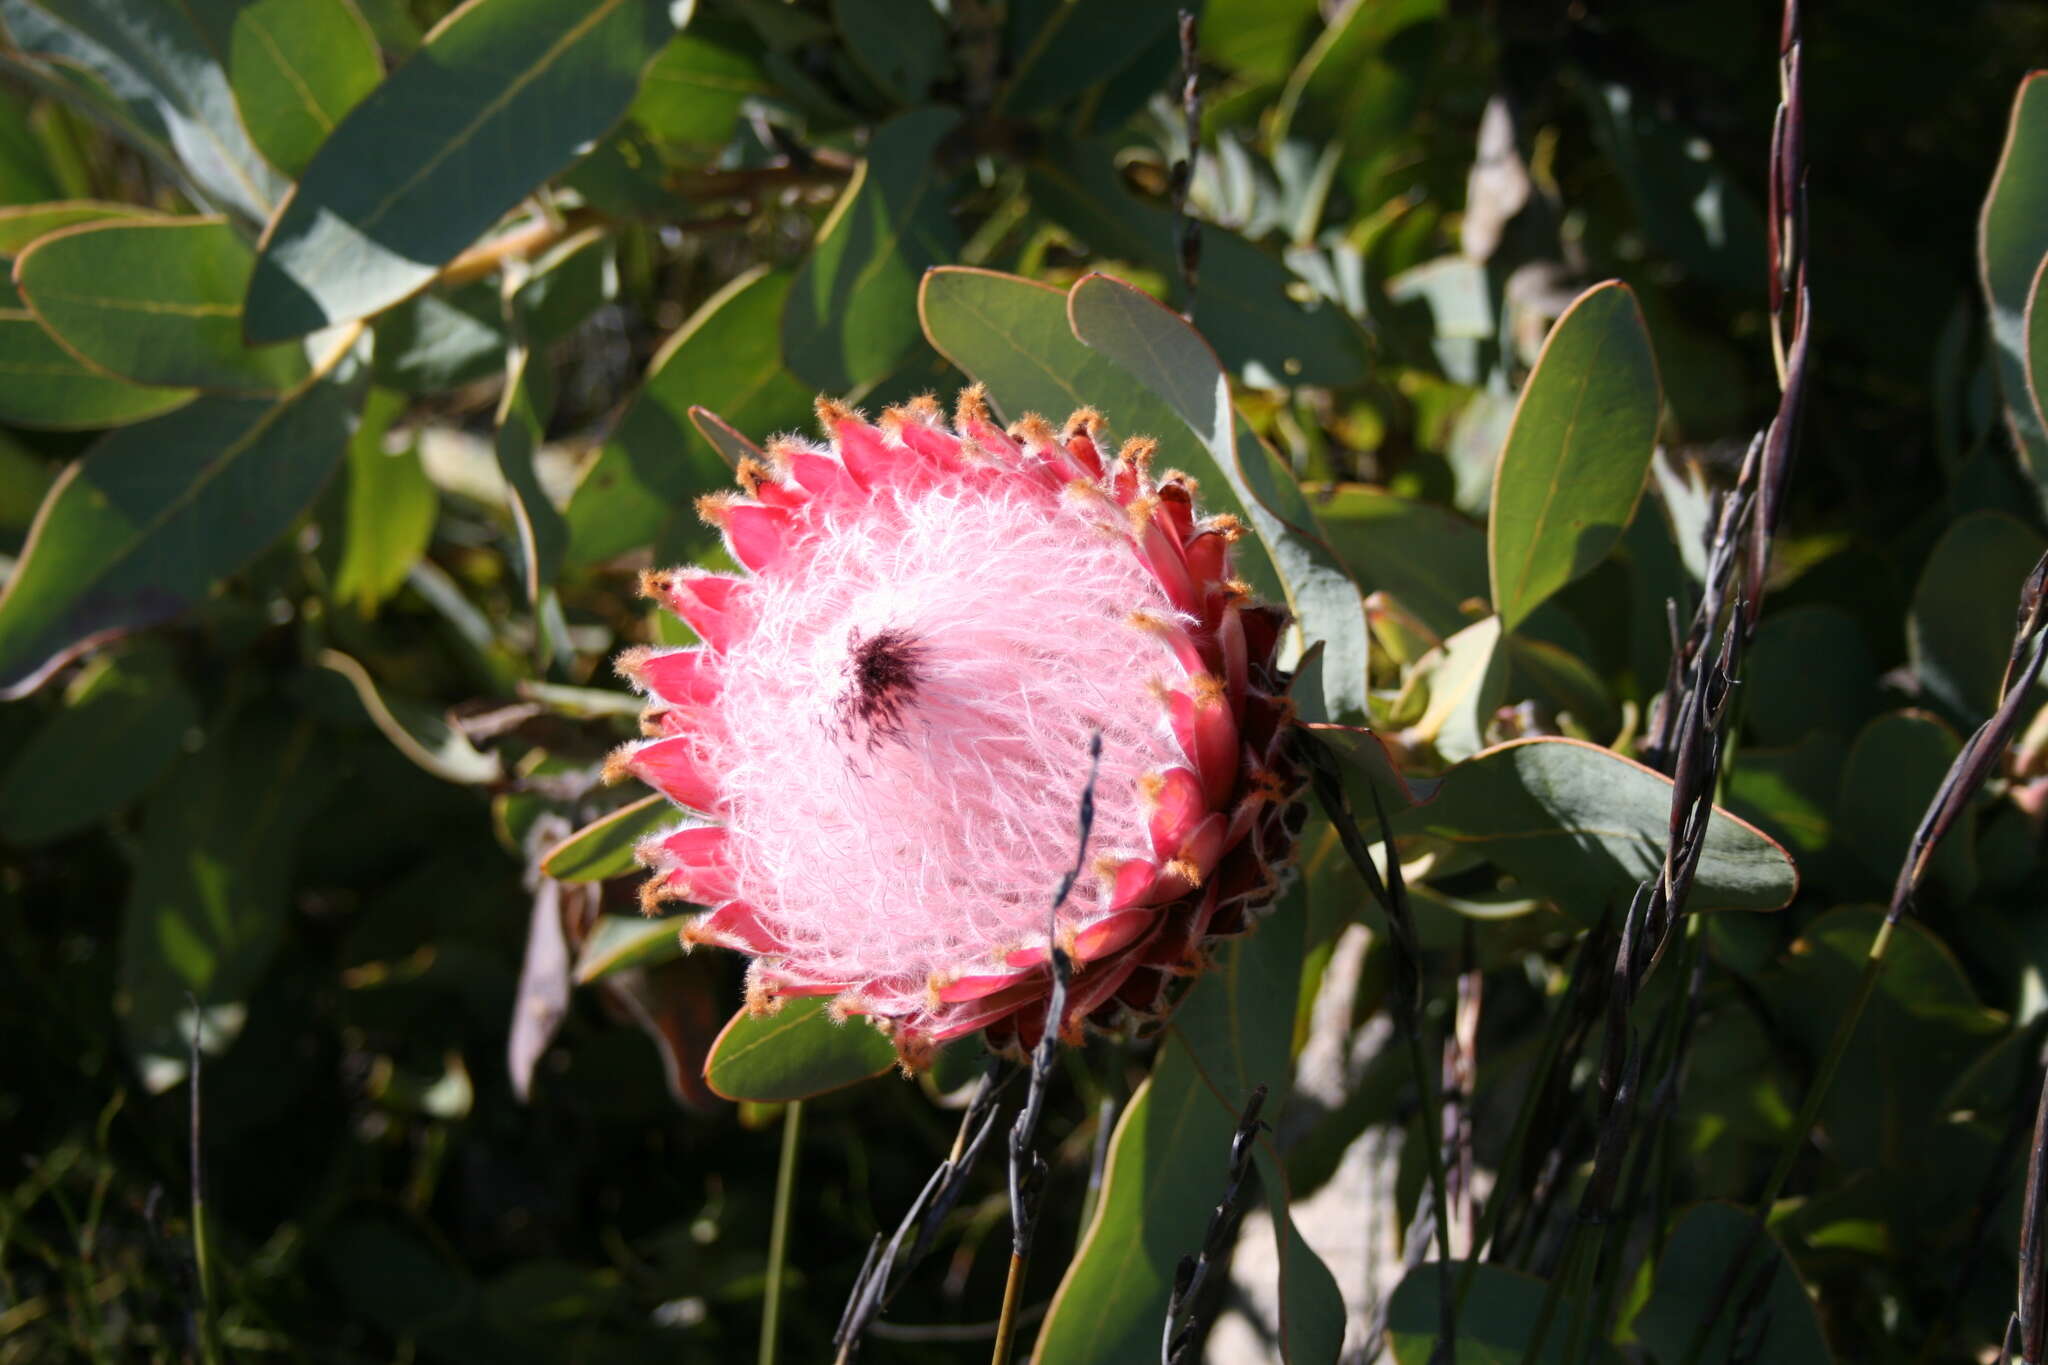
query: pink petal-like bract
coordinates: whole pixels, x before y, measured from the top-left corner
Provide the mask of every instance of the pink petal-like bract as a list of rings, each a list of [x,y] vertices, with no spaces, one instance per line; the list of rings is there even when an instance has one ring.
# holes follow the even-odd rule
[[[1052,935],[1075,961],[1066,1034],[1157,1019],[1215,939],[1242,931],[1273,898],[1303,818],[1300,773],[1286,746],[1292,711],[1276,661],[1285,616],[1229,576],[1236,520],[1200,515],[1191,479],[1151,473],[1152,443],[1135,439],[1105,464],[1100,417],[1084,409],[1058,431],[1034,415],[998,430],[977,388],[966,391],[950,426],[929,398],[884,413],[878,424],[821,400],[826,445],[783,439],[740,471],[741,495],[705,499],[703,510],[747,572],[727,577],[682,570],[648,575],[648,591],[698,630],[698,648],[633,651],[621,666],[649,695],[649,737],[621,752],[612,769],[642,777],[688,808],[674,833],[645,842],[649,897],[702,903],[683,935],[753,953],[748,1001],[765,1010],[785,996],[835,995],[838,1013],[863,1015],[890,1034],[909,1065],[942,1041],[981,1029],[1000,1050],[1031,1045],[1044,1027]],[[1096,733],[1102,745],[1088,870],[1054,921],[1050,898],[1075,857],[1078,803]]]

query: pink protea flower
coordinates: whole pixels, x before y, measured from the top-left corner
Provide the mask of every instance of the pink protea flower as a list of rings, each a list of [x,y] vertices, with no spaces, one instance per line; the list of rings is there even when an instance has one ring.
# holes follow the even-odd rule
[[[1060,913],[1056,931],[1076,966],[1062,1033],[1162,1011],[1172,979],[1193,973],[1210,941],[1239,932],[1271,899],[1303,818],[1299,774],[1282,746],[1291,711],[1274,658],[1285,618],[1229,575],[1235,519],[1198,516],[1191,479],[1149,474],[1152,443],[1134,439],[1106,463],[1096,413],[1077,412],[1059,433],[1035,415],[998,430],[977,387],[963,393],[950,430],[930,398],[885,412],[877,425],[828,400],[817,405],[829,445],[780,440],[738,474],[743,493],[700,503],[746,576],[679,570],[648,574],[644,588],[694,629],[701,647],[630,651],[619,666],[650,698],[643,739],[618,751],[611,771],[636,775],[691,812],[679,826],[641,846],[647,906],[671,898],[712,907],[686,922],[685,942],[722,944],[751,954],[749,1006],[766,1011],[784,997],[832,994],[837,1012],[871,1017],[915,1066],[940,1042],[983,1028],[999,1049],[1036,1042],[1050,985],[1049,898],[1075,855],[1075,816],[1092,734],[1103,736],[1091,870]]]

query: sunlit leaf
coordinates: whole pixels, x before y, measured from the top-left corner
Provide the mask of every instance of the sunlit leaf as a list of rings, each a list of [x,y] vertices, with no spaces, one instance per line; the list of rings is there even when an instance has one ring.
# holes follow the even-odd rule
[[[732,1018],[714,1044],[704,1071],[712,1089],[725,1098],[768,1102],[806,1099],[880,1074],[895,1065],[896,1051],[891,1042],[860,1018],[835,1023],[823,998],[789,1000],[773,1014],[756,1016],[743,1010]]]
[[[319,664],[340,674],[353,688],[373,723],[407,758],[443,780],[470,785],[489,784],[502,776],[502,762],[495,754],[479,750],[438,712],[417,702],[384,693],[359,662],[337,651],[324,650],[318,658]]]
[[[632,851],[643,840],[677,821],[677,808],[657,793],[627,804],[579,830],[547,853],[541,866],[549,876],[568,882],[595,881],[629,874],[637,868]]]
[[[1583,293],[1555,324],[1522,391],[1494,480],[1488,538],[1494,606],[1511,631],[1553,592],[1587,573],[1609,553],[1632,517],[1645,482],[1657,424],[1660,400],[1655,363],[1639,309],[1626,285],[1610,282]]]
[[[241,298],[255,259],[249,247],[224,219],[162,218],[84,223],[43,236],[23,252],[15,264],[15,282],[29,308],[58,341],[92,366],[139,384],[196,387],[235,392],[277,391],[303,378],[309,369],[303,348],[295,343],[249,348],[241,338]]]
[[[250,0],[224,5],[215,0],[203,7],[208,11],[225,10],[214,21],[216,41],[224,46],[230,83],[249,136],[272,164],[292,176],[302,171],[333,127],[384,77],[374,33],[347,0]]]
[[[378,311],[413,293],[539,183],[561,170],[623,115],[638,89],[640,73],[674,30],[668,0],[474,0],[437,27],[417,54],[351,110],[322,144],[267,231],[248,293],[245,328],[254,342],[281,340]]]

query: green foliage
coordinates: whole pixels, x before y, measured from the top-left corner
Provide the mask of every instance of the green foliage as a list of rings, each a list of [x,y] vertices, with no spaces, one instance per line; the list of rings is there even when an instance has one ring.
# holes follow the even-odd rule
[[[775,1274],[784,1359],[827,1359],[845,1291],[955,1144],[951,1117],[990,1059],[964,1038],[905,1083],[885,1033],[814,998],[751,1015],[739,962],[638,911],[634,847],[678,820],[665,800],[603,779],[640,710],[612,667],[627,646],[693,642],[636,595],[644,568],[731,563],[695,507],[830,398],[870,410],[978,381],[1004,421],[1092,407],[1244,525],[1234,572],[1292,614],[1293,704],[1330,757],[1357,831],[1311,817],[1293,889],[1250,935],[1220,943],[1157,1028],[1063,1051],[1036,1144],[1052,1165],[1017,1356],[1070,1365],[1154,1359],[1179,1259],[1203,1248],[1246,1096],[1270,1088],[1213,1358],[1435,1360],[1449,1278],[1461,1360],[1933,1360],[1995,1355],[2007,1319],[2048,971],[2038,908],[2048,747],[2041,688],[2013,695],[2014,596],[2042,551],[2048,381],[2048,84],[2018,64],[2048,33],[2029,6],[1884,6],[1803,49],[1815,209],[1789,256],[1812,264],[1812,369],[1772,549],[1728,580],[1763,615],[1737,650],[1716,786],[1687,814],[1704,834],[1684,908],[1628,1001],[1609,996],[1626,907],[1666,872],[1677,764],[1659,728],[1726,490],[1785,378],[1784,301],[1767,295],[1765,147],[1778,86],[1775,15],[1664,3],[1532,16],[1435,0],[1210,0],[1198,7],[1199,157],[1188,171],[1176,5],[1141,0],[0,0],[0,925],[0,1120],[24,1156],[0,1193],[0,1358],[499,1361],[748,1359]],[[1001,1155],[1014,1084],[987,1145],[866,1345],[875,1358],[952,1361],[1002,1301],[1010,1234]],[[2014,737],[1916,872],[1902,922],[1882,917],[1930,798],[1980,725],[2011,701]],[[1607,1223],[1584,1219],[1620,1056],[1643,1062]],[[787,1264],[768,1266],[776,1105],[805,1100]],[[1446,1166],[1450,1266],[1437,1264],[1434,1150]],[[1405,922],[1368,890],[1368,866],[1405,893]],[[1370,1216],[1384,1265],[1343,1259]]]

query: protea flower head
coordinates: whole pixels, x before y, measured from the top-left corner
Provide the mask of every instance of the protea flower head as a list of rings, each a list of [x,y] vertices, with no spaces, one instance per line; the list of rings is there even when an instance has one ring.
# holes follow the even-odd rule
[[[1284,736],[1292,712],[1274,659],[1286,617],[1230,576],[1236,519],[1200,516],[1188,477],[1149,472],[1153,443],[1136,439],[1105,460],[1100,417],[1084,409],[1057,431],[1035,415],[998,429],[977,387],[962,394],[950,428],[930,398],[884,412],[876,424],[829,400],[817,404],[827,444],[781,439],[738,472],[742,492],[701,502],[745,575],[683,569],[649,573],[644,588],[697,633],[700,647],[630,651],[619,666],[650,697],[642,739],[614,755],[613,774],[634,773],[687,810],[679,826],[642,844],[647,906],[671,898],[711,908],[687,920],[683,938],[751,953],[748,1004],[765,1011],[786,997],[832,995],[836,1013],[870,1017],[913,1067],[943,1041],[981,1029],[1000,1050],[1034,1044],[1043,1027],[1054,933],[1075,967],[1062,1034],[1156,1017],[1214,940],[1240,932],[1271,900],[1305,814]],[[1076,807],[1095,734],[1102,742],[1090,867],[1054,921],[1050,898],[1076,856]]]

